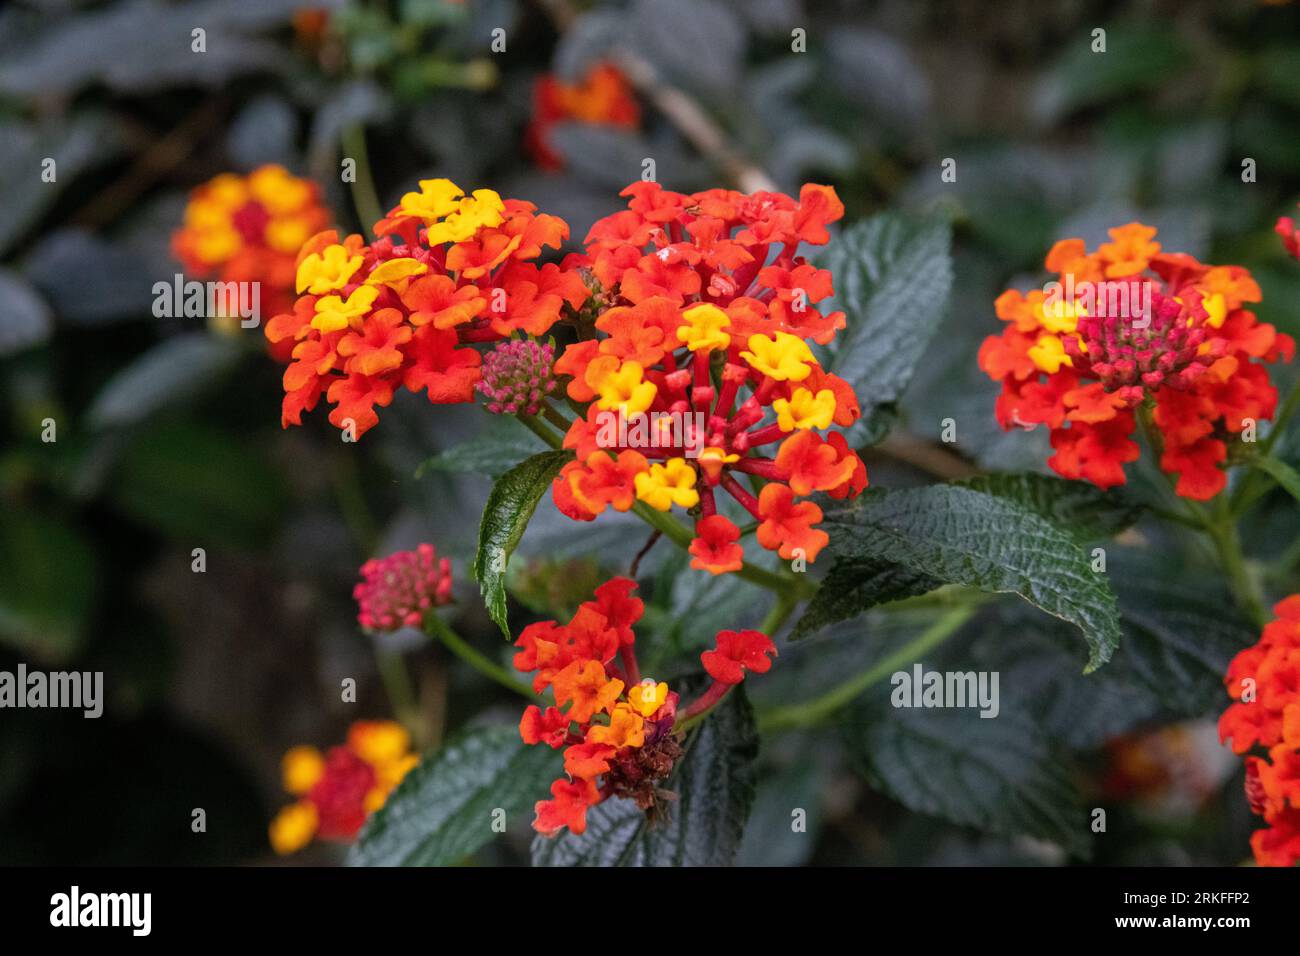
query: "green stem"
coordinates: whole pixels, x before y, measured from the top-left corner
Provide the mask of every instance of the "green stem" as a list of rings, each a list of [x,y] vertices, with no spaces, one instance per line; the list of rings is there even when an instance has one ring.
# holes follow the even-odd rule
[[[510,690],[533,701],[541,700],[527,686],[515,679],[511,673],[473,647],[455,632],[436,612],[430,611],[425,615],[424,624],[426,632],[440,640],[453,654],[489,679]]]
[[[555,408],[548,402],[543,401],[542,406],[542,414],[546,420],[558,428],[562,434],[566,434],[573,423],[567,419]]]
[[[562,448],[563,438],[557,435],[534,415],[519,414],[516,418],[554,449],[558,450]]]
[[[1268,436],[1261,442],[1259,452],[1266,456],[1283,433],[1286,426],[1292,416],[1300,406],[1300,384],[1291,390],[1274,420]]]
[[[758,725],[760,730],[765,732],[789,729],[818,723],[828,718],[858,697],[871,686],[918,658],[927,651],[939,645],[964,625],[976,611],[977,605],[955,607],[945,613],[919,636],[872,667],[821,696],[810,701],[775,709],[759,715]]]
[[[383,218],[383,212],[374,184],[363,125],[354,124],[345,128],[341,136],[342,147],[356,163],[356,180],[352,185],[351,192],[355,208],[360,219],[363,232],[368,233],[373,229],[374,224]]]
[[[1272,475],[1247,461],[1253,465],[1231,497],[1232,514],[1238,516],[1245,512],[1254,502],[1271,488],[1276,481]],[[1269,434],[1261,441],[1253,457],[1257,459],[1269,457],[1273,447],[1285,431],[1285,427],[1300,405],[1300,386],[1293,387],[1276,416]]]
[[[1206,521],[1205,530],[1211,539],[1228,579],[1229,585],[1237,604],[1258,627],[1262,628],[1267,621],[1263,598],[1259,587],[1246,565],[1237,528],[1226,501],[1222,500],[1216,519]]]
[[[393,710],[395,716],[418,740],[421,736],[421,723],[413,684],[402,655],[375,646],[376,666]]]

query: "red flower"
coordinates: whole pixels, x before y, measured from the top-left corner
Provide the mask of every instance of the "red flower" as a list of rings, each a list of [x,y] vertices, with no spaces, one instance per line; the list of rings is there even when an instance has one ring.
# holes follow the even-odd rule
[[[599,802],[600,796],[595,784],[589,779],[568,780],[555,780],[551,787],[552,799],[536,802],[534,828],[544,836],[553,836],[566,827],[578,835],[585,831],[587,809]]]
[[[689,551],[693,556],[691,567],[708,571],[714,575],[739,570],[743,567],[743,550],[739,543],[740,530],[725,516],[715,514],[697,522],[695,528],[696,537],[689,546]]]
[[[766,673],[772,665],[768,655],[776,656],[777,652],[775,645],[767,636],[756,630],[747,630],[742,632],[724,631],[717,633],[717,649],[701,653],[701,660],[708,674],[721,684],[734,685],[742,682],[746,669],[755,673]]]

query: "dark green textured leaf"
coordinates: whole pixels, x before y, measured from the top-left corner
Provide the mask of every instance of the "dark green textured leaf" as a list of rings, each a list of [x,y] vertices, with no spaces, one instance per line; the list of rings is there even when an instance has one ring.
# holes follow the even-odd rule
[[[884,705],[883,694],[856,709],[846,731],[868,778],[879,790],[913,810],[991,832],[1010,835],[1026,834],[1057,842],[1080,854],[1087,854],[1088,818],[1063,764],[1055,757],[1035,723],[1005,712],[994,718],[981,718],[977,710],[960,708],[894,709]]]
[[[507,615],[505,579],[508,562],[541,498],[562,466],[572,455],[566,451],[551,451],[535,455],[506,472],[495,484],[488,498],[480,526],[478,548],[474,565],[474,574],[480,585],[489,614],[506,636],[510,637]]]
[[[877,406],[896,401],[907,387],[916,366],[942,319],[952,282],[951,231],[946,220],[911,222],[893,214],[882,214],[846,229],[829,245],[824,264],[833,272],[837,306],[846,312],[847,325],[829,368],[855,388],[866,421]]]
[[[799,639],[837,622],[853,617],[878,604],[926,593],[942,585],[942,581],[926,573],[898,564],[869,557],[857,558],[838,558],[795,627],[791,639]]]
[[[537,453],[543,447],[540,440],[510,416],[497,416],[492,424],[473,439],[438,453],[422,463],[416,473],[417,479],[431,471],[484,474],[494,477],[499,477],[526,458]]]
[[[1016,593],[1048,613],[1079,626],[1089,648],[1089,670],[1108,660],[1119,642],[1120,630],[1115,597],[1103,576],[1093,572],[1083,549],[1065,532],[1021,504],[968,488],[939,485],[891,492],[868,491],[852,505],[827,512],[823,528],[831,535],[830,551],[838,557],[860,560],[864,558],[895,563],[947,583],[957,583],[986,591]]]
[[[1110,536],[1132,525],[1142,513],[1142,505],[1116,490],[1103,491],[1090,484],[1033,473],[984,475],[957,482],[960,486],[1011,500],[1029,509],[1085,541]]]
[[[586,831],[581,835],[566,833],[552,839],[538,836],[533,843],[533,863],[538,866],[724,866],[734,863],[755,793],[753,764],[758,745],[750,707],[737,688],[688,739],[686,753],[665,785],[679,796],[669,807],[668,818],[650,826],[634,802],[624,799],[609,799],[588,812]]]
[[[506,821],[526,815],[532,804],[546,795],[549,784],[561,771],[560,755],[548,747],[523,745],[515,726],[471,730],[426,759],[406,776],[381,809],[370,818],[349,855],[349,864],[368,866],[437,866],[455,863],[494,838],[494,810],[504,810]]]

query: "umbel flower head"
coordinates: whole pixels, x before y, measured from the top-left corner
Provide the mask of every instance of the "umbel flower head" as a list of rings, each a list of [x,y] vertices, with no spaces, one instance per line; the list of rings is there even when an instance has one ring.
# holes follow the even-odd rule
[[[1259,643],[1239,653],[1230,664],[1223,682],[1233,702],[1219,720],[1219,735],[1238,754],[1258,753],[1246,757],[1246,794],[1253,812],[1263,817],[1269,828],[1254,832],[1250,843],[1256,860],[1261,866],[1293,866],[1300,863],[1300,595],[1292,595],[1273,607],[1278,618],[1265,626]]]
[[[980,367],[1003,387],[995,411],[1002,428],[1048,426],[1055,453],[1047,462],[1060,475],[1106,488],[1125,483],[1124,464],[1136,460],[1140,452],[1132,438],[1139,406],[1149,406],[1160,438],[1160,468],[1177,478],[1178,495],[1206,501],[1224,488],[1228,447],[1250,423],[1272,418],[1278,397],[1264,363],[1293,357],[1293,339],[1258,321],[1248,305],[1261,300],[1259,286],[1243,267],[1206,265],[1185,254],[1163,252],[1153,228],[1133,223],[1110,230],[1111,240],[1090,253],[1078,238],[1059,241],[1047,255],[1046,267],[1061,279],[1048,290],[1006,291],[996,300],[997,315],[1007,324],[1001,335],[987,337],[979,352]]]
[[[596,588],[594,599],[583,603],[566,626],[550,620],[528,626],[516,642],[515,668],[534,675],[533,688],[539,694],[550,688],[556,703],[552,706],[528,705],[520,721],[520,737],[529,745],[543,744],[564,751],[564,776],[551,784],[551,797],[537,802],[534,829],[551,837],[565,828],[579,834],[585,831],[587,810],[611,796],[632,799],[652,820],[666,811],[665,804],[676,797],[662,786],[684,751],[674,732],[677,723],[679,695],[666,684],[640,675],[636,661],[632,626],[640,619],[645,604],[632,595],[637,583],[627,578],[614,578]],[[768,671],[776,646],[758,631],[719,633],[717,650],[704,652],[702,660],[715,682],[685,713],[703,713],[743,679],[744,671]]]
[[[487,409],[496,414],[537,414],[543,401],[556,387],[557,380],[553,370],[554,358],[554,345],[530,340],[512,339],[498,344],[483,357],[482,378],[474,387],[487,398]]]
[[[270,842],[276,853],[284,855],[296,852],[316,838],[346,842],[354,839],[368,815],[381,808],[389,794],[418,761],[418,756],[410,751],[410,737],[401,725],[390,721],[357,721],[351,725],[345,744],[331,748],[325,755],[312,746],[297,746],[286,752],[282,761],[283,786],[288,793],[300,799],[281,810],[269,827]]]
[[[359,605],[358,621],[367,631],[390,631],[419,626],[426,611],[435,606],[448,603],[451,599],[452,579],[450,561],[446,558],[438,559],[433,544],[423,543],[413,550],[396,552],[382,558],[368,560],[360,569],[362,580],[354,587],[353,596]]]
[[[660,511],[683,507],[696,517],[693,566],[718,574],[741,567],[740,530],[718,510],[718,492],[726,492],[757,520],[757,541],[786,558],[815,559],[829,537],[815,527],[823,515],[816,502],[796,500],[820,491],[840,498],[859,494],[868,480],[862,462],[839,433],[821,434],[833,425],[850,426],[861,414],[851,386],[819,365],[808,343],[827,343],[846,323],[842,312],[821,313],[814,305],[832,294],[831,275],[795,254],[800,243],[823,244],[829,239],[825,226],[841,217],[844,209],[830,186],[804,185],[798,200],[778,193],[743,194],[720,189],[685,196],[642,181],[624,189],[630,208],[596,223],[587,237],[586,255],[567,258],[565,266],[582,268],[599,287],[600,310],[590,336],[566,348],[555,369],[568,377],[567,395],[587,410],[569,429],[563,444],[576,453],[553,484],[553,499],[562,512],[578,520],[592,520],[610,506],[625,512],[639,500]],[[652,431],[607,427],[612,419],[650,421]]]
[[[181,227],[171,236],[172,251],[193,278],[215,278],[225,282],[260,282],[261,305],[270,315],[291,307],[297,254],[305,240],[327,226],[331,217],[322,203],[317,184],[294,176],[279,165],[264,165],[246,176],[225,172],[192,191]]]
[[[409,192],[373,230],[379,238],[368,246],[358,234],[340,240],[335,232],[323,232],[306,241],[297,258],[296,287],[300,294],[291,311],[274,317],[265,328],[272,343],[292,342],[292,360],[284,375],[283,425],[301,424],[301,414],[314,408],[323,395],[333,406],[329,421],[359,437],[378,422],[376,407],[389,406],[398,387],[425,393],[436,404],[472,402],[482,360],[472,345],[493,343],[521,332],[540,337],[558,320],[565,305],[577,308],[589,295],[580,275],[551,264],[532,264],[546,246],[557,250],[569,233],[564,220],[538,213],[532,203],[502,198],[492,190],[480,189],[468,195],[448,179],[421,180],[419,192]]]
[[[625,75],[612,63],[595,63],[576,82],[569,83],[551,74],[544,74],[538,77],[533,90],[533,114],[525,138],[525,145],[539,167],[556,171],[564,166],[563,159],[552,147],[550,136],[553,127],[566,121],[623,128],[636,128],[640,123],[640,108]]]

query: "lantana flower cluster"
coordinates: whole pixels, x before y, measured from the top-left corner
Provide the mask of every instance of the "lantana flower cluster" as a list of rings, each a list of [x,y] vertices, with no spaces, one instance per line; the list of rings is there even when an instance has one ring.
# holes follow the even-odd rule
[[[575,82],[567,82],[552,74],[540,75],[534,85],[532,118],[525,135],[525,144],[540,169],[559,170],[564,166],[563,158],[554,149],[550,141],[551,128],[562,122],[573,122],[627,129],[639,127],[641,119],[640,107],[629,83],[622,71],[612,63],[602,62],[591,65],[583,76]]]
[[[1224,489],[1229,446],[1249,424],[1273,417],[1278,397],[1264,364],[1293,357],[1294,341],[1258,319],[1248,306],[1261,300],[1260,288],[1245,267],[1206,265],[1187,254],[1163,252],[1153,227],[1132,223],[1109,230],[1111,240],[1089,253],[1082,239],[1063,239],[1047,254],[1046,268],[1061,278],[1055,292],[1006,290],[996,301],[997,316],[1007,324],[1001,335],[987,338],[979,351],[979,366],[1003,387],[995,411],[1002,428],[1049,426],[1054,454],[1047,462],[1058,474],[1106,488],[1125,483],[1124,465],[1139,458],[1139,447],[1132,437],[1143,404],[1152,406],[1152,421],[1161,441],[1159,467],[1177,478],[1177,495],[1205,501]]]
[[[304,242],[329,224],[331,215],[322,202],[319,187],[309,180],[295,177],[280,165],[263,165],[246,176],[224,172],[193,190],[184,211],[183,226],[172,235],[172,250],[191,277],[229,282],[259,282],[262,307],[272,314],[289,308],[293,300],[293,285],[298,253]]]
[[[823,514],[816,502],[796,500],[821,491],[838,498],[858,495],[867,483],[865,466],[840,433],[826,429],[851,425],[861,414],[851,386],[820,366],[808,343],[827,344],[846,323],[842,312],[821,313],[814,305],[832,295],[832,276],[795,254],[801,242],[819,246],[830,239],[825,226],[843,216],[843,208],[832,187],[804,185],[798,200],[778,193],[743,194],[720,189],[686,195],[644,181],[625,188],[629,208],[595,223],[586,239],[586,254],[568,257],[566,267],[581,269],[597,292],[593,335],[567,347],[555,368],[568,378],[567,395],[585,413],[567,431],[563,445],[576,453],[553,484],[553,501],[569,517],[589,521],[610,507],[626,512],[639,500],[662,512],[678,506],[696,516],[692,566],[717,574],[738,570],[742,563],[739,528],[719,511],[718,492],[725,491],[756,519],[758,543],[786,559],[814,560],[829,538],[816,527]],[[605,426],[616,417],[626,422],[639,418],[653,423],[653,434]]]
[[[292,342],[292,360],[284,374],[283,425],[295,424],[324,397],[333,407],[328,420],[359,438],[379,421],[376,408],[389,406],[398,387],[425,393],[433,404],[472,402],[483,358],[471,345],[496,343],[518,332],[540,337],[559,319],[563,305],[580,306],[588,295],[580,276],[553,264],[533,264],[546,246],[557,250],[569,233],[563,219],[538,213],[532,203],[502,198],[493,190],[479,189],[468,195],[447,179],[425,180],[373,227],[377,240],[368,245],[355,233],[340,241],[335,231],[323,231],[305,242],[297,258],[295,283],[300,295],[290,312],[274,316],[265,332],[272,343]]]
[[[1230,664],[1223,682],[1234,702],[1219,719],[1219,735],[1239,755],[1261,750],[1264,755],[1246,756],[1246,794],[1253,812],[1263,817],[1269,827],[1252,834],[1251,845],[1256,861],[1263,866],[1293,866],[1300,863],[1300,595],[1292,595],[1273,607],[1277,618],[1266,625],[1259,642],[1238,654]]]
[[[549,688],[556,703],[545,708],[529,704],[519,724],[522,741],[564,750],[564,776],[551,784],[551,797],[536,803],[535,830],[552,837],[565,828],[579,834],[585,831],[587,810],[609,797],[628,798],[653,817],[673,795],[661,786],[684,751],[674,732],[678,722],[679,695],[664,682],[640,676],[635,654],[633,625],[640,619],[645,604],[633,595],[637,583],[621,576],[596,587],[594,600],[583,602],[567,625],[548,620],[527,626],[518,638],[514,666],[519,671],[533,674],[533,690],[540,694]],[[701,656],[715,682],[683,715],[701,713],[718,702],[748,671],[767,672],[777,648],[759,631],[720,632],[717,647]]]
[[[382,558],[369,559],[360,569],[361,579],[354,587],[353,596],[358,604],[358,621],[365,630],[375,632],[387,632],[421,625],[424,613],[431,608],[450,602],[453,583],[450,560],[446,558],[439,559],[432,544],[422,543],[412,550],[395,552]]]
[[[333,747],[324,755],[315,747],[304,745],[291,748],[282,758],[283,789],[300,799],[282,809],[269,826],[270,843],[277,854],[286,855],[302,849],[315,838],[349,843],[355,838],[369,814],[382,807],[390,793],[419,760],[411,751],[409,734],[400,724],[389,721],[358,721],[351,724],[345,744]]]

